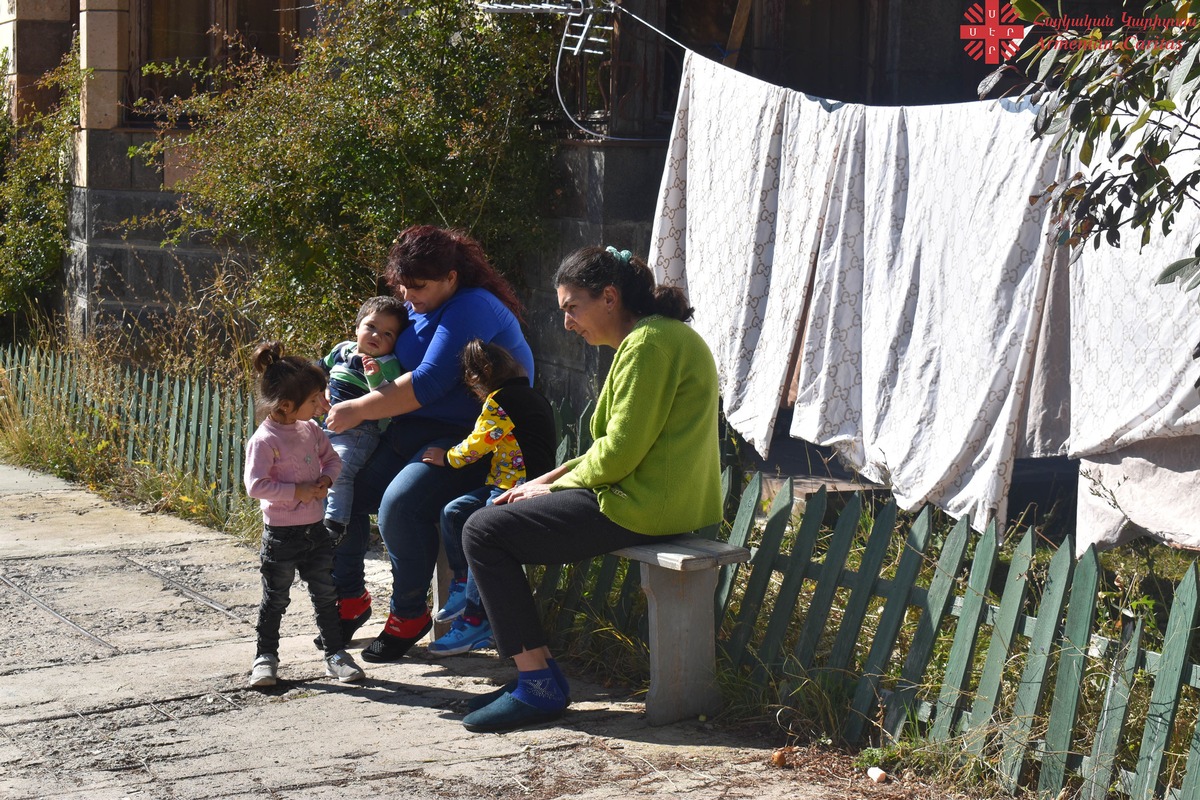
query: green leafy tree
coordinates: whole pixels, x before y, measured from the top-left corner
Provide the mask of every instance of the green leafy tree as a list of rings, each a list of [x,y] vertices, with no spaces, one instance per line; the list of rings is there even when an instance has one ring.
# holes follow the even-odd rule
[[[497,264],[514,278],[522,254],[531,252],[540,240],[551,144],[534,122],[544,115],[550,48],[544,24],[529,16],[485,16],[468,0],[419,0],[405,4],[382,0],[318,3],[325,21],[320,30],[299,42],[301,58],[291,66],[247,55],[194,76],[213,89],[148,110],[162,116],[160,135],[141,155],[160,159],[183,176],[173,187],[182,197],[168,224],[176,241],[200,236],[242,253],[253,290],[252,313],[265,329],[300,346],[317,347],[345,328],[347,317],[363,296],[372,294],[388,245],[401,228],[417,222],[465,228],[483,243]],[[190,68],[172,64],[158,69],[177,71]]]
[[[1003,65],[980,85],[981,97],[990,93],[1002,82],[1013,83],[1040,106],[1035,125],[1035,136],[1055,135],[1064,149],[1077,149],[1080,160],[1091,169],[1049,189],[1061,226],[1060,243],[1120,246],[1123,232],[1134,232],[1143,245],[1155,234],[1168,235],[1181,208],[1200,204],[1200,161],[1186,154],[1200,152],[1200,127],[1194,119],[1200,82],[1200,20],[1193,12],[1191,2],[1129,2],[1113,28],[1063,29],[1051,22],[1064,16],[1060,5],[1055,16],[1034,0],[1014,0],[1012,5],[1022,19],[1035,25],[1026,31],[1025,49],[1015,64]],[[1189,255],[1163,269],[1160,282],[1182,280],[1190,290],[1200,284],[1200,241],[1180,242],[1180,253]]]
[[[79,119],[79,101],[82,78],[76,46],[65,58],[61,65],[40,80],[40,87],[57,92],[58,101],[45,110],[22,110],[24,116],[16,123],[6,98],[0,113],[0,246],[0,313],[10,314],[26,311],[37,296],[55,284],[61,272],[63,255],[66,245],[74,135]],[[3,71],[8,72],[6,57]]]

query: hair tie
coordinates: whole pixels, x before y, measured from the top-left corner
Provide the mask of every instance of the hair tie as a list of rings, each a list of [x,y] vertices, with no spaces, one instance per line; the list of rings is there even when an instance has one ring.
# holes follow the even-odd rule
[[[629,250],[618,250],[612,246],[607,246],[606,251],[607,252],[615,257],[628,267],[632,254]]]

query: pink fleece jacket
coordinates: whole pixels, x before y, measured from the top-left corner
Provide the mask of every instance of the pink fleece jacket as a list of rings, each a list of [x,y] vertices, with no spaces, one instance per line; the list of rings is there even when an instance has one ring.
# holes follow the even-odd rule
[[[341,462],[324,431],[311,420],[284,425],[267,418],[253,434],[247,445],[244,481],[248,496],[259,500],[265,524],[283,526],[312,524],[323,519],[324,501],[299,502],[295,498],[296,484],[315,482],[324,474],[335,481],[341,469]]]

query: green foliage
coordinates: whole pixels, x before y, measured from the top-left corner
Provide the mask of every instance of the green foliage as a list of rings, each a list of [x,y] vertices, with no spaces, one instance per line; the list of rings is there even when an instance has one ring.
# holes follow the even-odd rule
[[[1157,233],[1168,234],[1181,207],[1200,202],[1194,191],[1200,184],[1200,167],[1194,157],[1179,157],[1166,164],[1169,155],[1195,152],[1200,142],[1200,127],[1191,120],[1200,86],[1200,28],[1188,2],[1149,1],[1121,16],[1122,26],[1112,30],[1052,31],[1040,25],[1027,30],[1026,40],[1033,43],[1014,65],[1003,65],[980,85],[981,96],[990,92],[1004,75],[1015,72],[1024,83],[1023,91],[1040,107],[1035,124],[1035,136],[1056,135],[1063,149],[1077,148],[1081,161],[1093,169],[1047,188],[1061,227],[1060,244],[1077,245],[1088,241],[1120,246],[1123,230],[1139,231],[1142,245]],[[1189,289],[1200,284],[1200,242],[1191,242],[1195,256],[1174,263],[1161,274],[1160,281],[1185,280]],[[1036,2],[1019,2],[1013,6],[1028,23],[1049,15]]]
[[[68,206],[71,181],[71,157],[75,131],[79,117],[79,103],[83,74],[79,68],[77,43],[59,67],[42,78],[37,86],[42,90],[58,92],[58,101],[47,110],[29,112],[19,123],[12,123],[12,113],[7,98],[0,109],[0,207],[0,314],[23,310],[34,295],[52,286],[62,266],[62,258],[67,241]],[[4,72],[9,71],[4,58]]]
[[[467,0],[425,0],[404,4],[373,0],[353,0],[347,3],[322,3],[325,26],[299,43],[300,60],[292,67],[250,55],[196,76],[212,90],[147,109],[162,118],[161,134],[140,155],[180,166],[182,199],[168,224],[176,241],[199,235],[244,248],[255,295],[250,305],[265,328],[295,344],[327,343],[322,331],[341,330],[362,296],[374,293],[386,250],[397,231],[415,222],[461,227],[479,239],[510,278],[519,258],[537,247],[550,144],[533,122],[542,112],[550,49],[544,21],[524,15],[484,16]],[[186,64],[158,67],[167,72],[188,71]]]

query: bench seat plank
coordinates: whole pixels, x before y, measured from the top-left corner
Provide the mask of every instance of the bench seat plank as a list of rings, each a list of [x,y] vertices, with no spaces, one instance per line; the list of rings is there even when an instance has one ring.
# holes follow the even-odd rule
[[[660,544],[655,543],[633,546],[612,551],[616,555],[647,564],[675,571],[687,572],[713,569],[724,565],[748,561],[751,553],[745,548],[688,534],[670,539]]]

